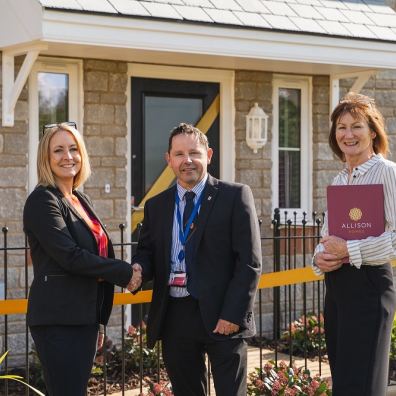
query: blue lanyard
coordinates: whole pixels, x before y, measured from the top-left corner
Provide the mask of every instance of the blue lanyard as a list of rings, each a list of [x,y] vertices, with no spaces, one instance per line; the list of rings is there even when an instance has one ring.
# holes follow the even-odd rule
[[[183,229],[181,217],[180,206],[180,199],[177,191],[176,189],[175,197],[177,208],[177,218],[179,229],[179,238],[182,245],[185,246],[191,226],[200,208],[203,194],[203,192],[202,191],[195,204],[192,212],[190,216],[184,229],[183,231]]]

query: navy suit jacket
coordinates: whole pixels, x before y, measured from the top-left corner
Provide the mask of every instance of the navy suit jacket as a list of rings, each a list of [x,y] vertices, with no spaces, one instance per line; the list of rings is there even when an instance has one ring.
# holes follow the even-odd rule
[[[114,284],[125,287],[131,279],[132,269],[129,263],[114,258],[114,250],[109,238],[107,258],[99,256],[96,240],[89,227],[75,209],[67,200],[57,188],[39,186],[31,193],[26,202],[24,210],[23,221],[30,248],[33,265],[34,277],[29,294],[27,319],[29,326],[40,325],[80,325],[100,323],[107,324],[112,309],[114,290]],[[86,195],[76,190],[75,194],[88,212],[99,220],[93,209],[91,201]],[[97,282],[100,277],[104,282]],[[104,231],[105,227],[101,224]]]
[[[248,337],[254,335],[255,329],[253,309],[255,295],[261,270],[261,244],[258,219],[256,214],[252,192],[247,185],[223,182],[214,178],[209,175],[198,218],[196,220],[194,277],[196,281],[200,309],[206,330],[215,338],[220,339],[231,337]],[[149,347],[153,347],[156,341],[161,338],[161,333],[166,317],[167,304],[169,293],[168,281],[170,272],[170,261],[176,185],[149,200],[145,204],[144,219],[136,254],[132,260],[142,265],[144,281],[154,279],[153,297],[149,313],[147,331]],[[212,333],[220,318],[239,325],[241,331],[230,336],[218,335]]]

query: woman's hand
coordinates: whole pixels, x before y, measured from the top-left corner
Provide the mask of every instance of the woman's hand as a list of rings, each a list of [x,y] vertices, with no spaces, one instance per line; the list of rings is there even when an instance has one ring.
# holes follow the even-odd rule
[[[142,281],[142,268],[138,263],[134,263],[132,266],[133,272],[132,277],[128,285],[127,286],[127,291],[128,289],[131,293],[132,292],[136,290],[141,287]]]
[[[334,236],[324,236],[320,241],[323,245],[325,249],[325,252],[328,253],[335,255],[337,258],[341,259],[345,258],[349,256],[349,254],[346,241],[338,237]]]
[[[314,260],[315,264],[323,273],[337,270],[343,265],[343,261],[342,258],[339,258],[335,255],[331,253],[324,252],[320,252],[315,255],[315,259]]]

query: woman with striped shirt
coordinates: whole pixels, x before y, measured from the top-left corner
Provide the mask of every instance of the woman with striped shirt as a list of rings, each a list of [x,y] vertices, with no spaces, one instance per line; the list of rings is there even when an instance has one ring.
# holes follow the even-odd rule
[[[316,248],[313,260],[313,268],[316,274],[325,274],[326,291],[325,304],[325,335],[332,376],[334,396],[381,396],[386,394],[389,356],[390,335],[395,308],[395,295],[392,270],[390,260],[396,257],[396,163],[385,159],[388,149],[388,141],[383,118],[372,99],[364,95],[349,93],[337,106],[332,113],[329,143],[333,153],[347,165],[335,178],[332,185],[382,184],[384,193],[385,232],[379,236],[358,240],[345,240],[328,234],[327,220],[322,228],[322,239]]]

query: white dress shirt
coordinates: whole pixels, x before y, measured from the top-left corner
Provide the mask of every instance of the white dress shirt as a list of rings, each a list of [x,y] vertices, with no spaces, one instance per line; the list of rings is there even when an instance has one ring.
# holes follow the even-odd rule
[[[208,176],[207,174],[203,179],[190,190],[187,190],[177,183],[177,193],[180,199],[179,204],[179,209],[176,203],[175,204],[173,223],[172,236],[171,261],[171,268],[172,272],[179,271],[186,272],[186,264],[184,258],[181,262],[178,257],[178,256],[183,247],[180,240],[179,235],[179,226],[177,218],[177,211],[180,209],[181,218],[183,218],[184,209],[186,204],[184,196],[187,191],[192,191],[195,193],[194,202],[195,205],[200,195],[203,192]],[[170,289],[170,295],[173,297],[184,297],[189,295],[186,287],[176,287],[172,286]]]

